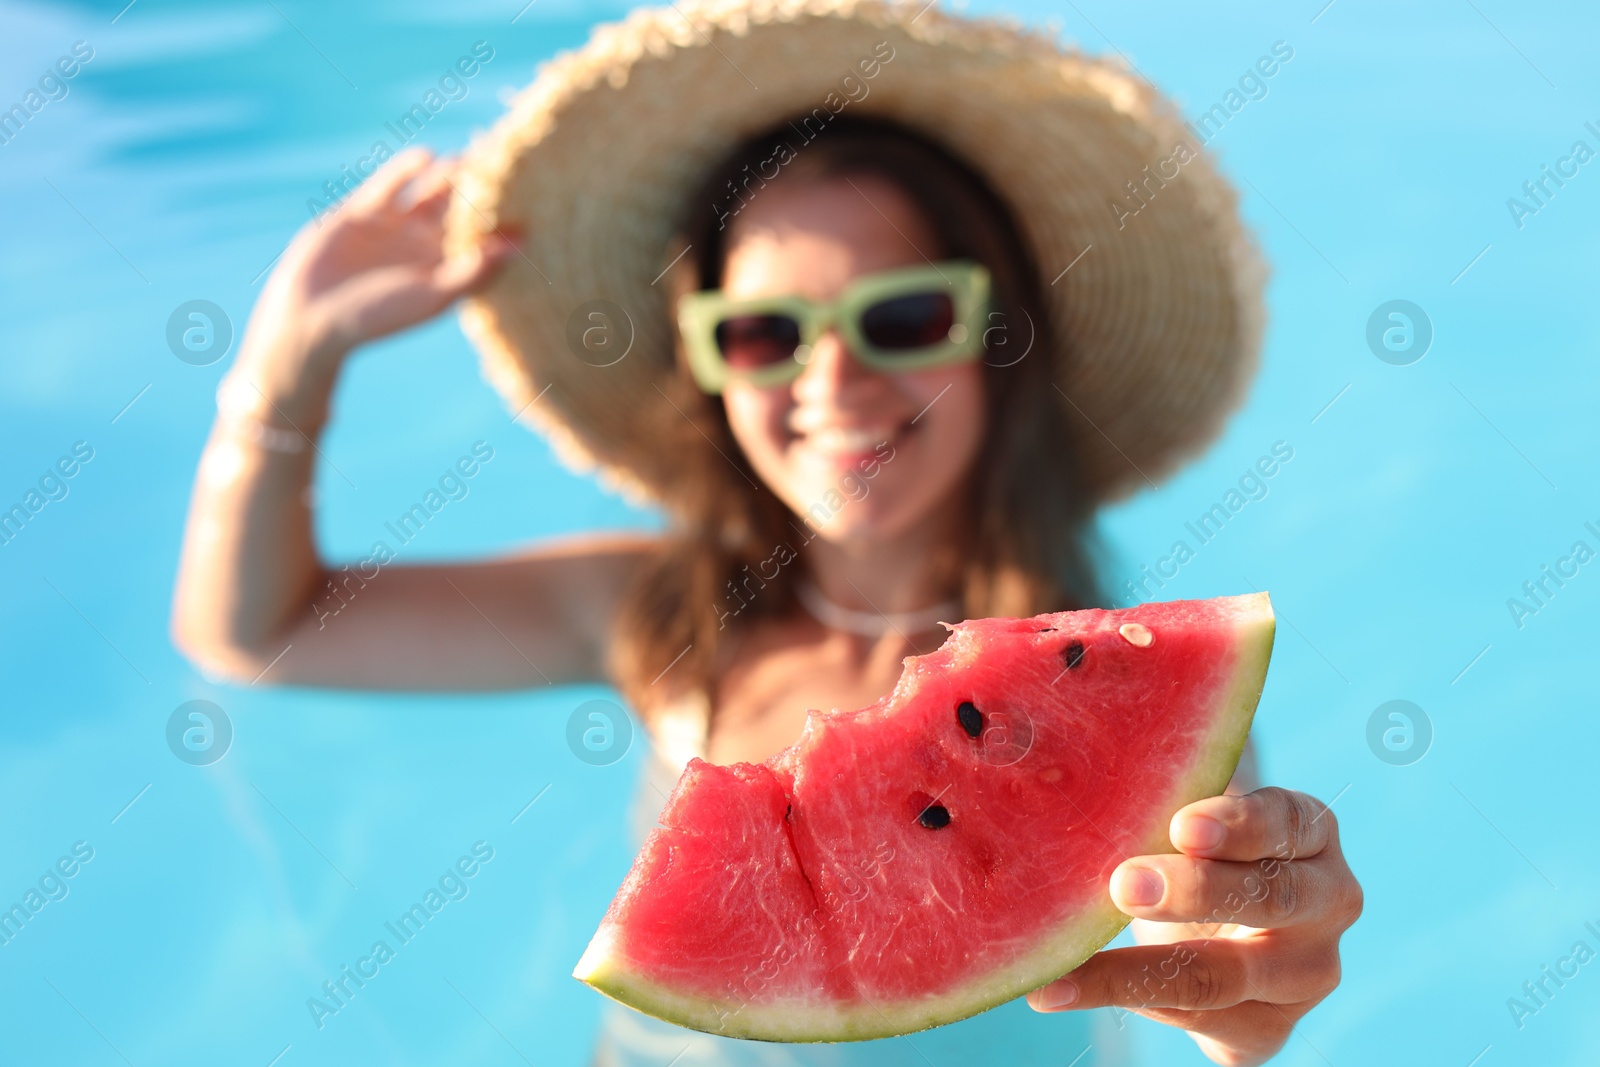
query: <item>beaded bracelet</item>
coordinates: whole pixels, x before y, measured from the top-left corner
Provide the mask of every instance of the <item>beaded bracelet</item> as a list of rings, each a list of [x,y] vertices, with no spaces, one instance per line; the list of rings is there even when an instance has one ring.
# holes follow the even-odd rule
[[[296,454],[306,451],[309,442],[301,433],[270,426],[251,419],[234,416],[223,420],[221,424],[228,428],[236,437],[241,437],[265,450],[286,454]]]
[[[217,391],[218,422],[234,434],[266,450],[284,454],[296,454],[306,451],[311,441],[303,432],[296,429],[286,429],[271,425],[262,420],[257,413],[261,405],[249,401],[239,389],[237,384],[225,378]]]

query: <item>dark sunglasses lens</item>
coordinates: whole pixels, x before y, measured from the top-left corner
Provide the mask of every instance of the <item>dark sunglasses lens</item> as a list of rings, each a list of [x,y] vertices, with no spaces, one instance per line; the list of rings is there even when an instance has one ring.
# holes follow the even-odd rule
[[[897,297],[879,302],[866,309],[861,318],[861,332],[871,344],[880,349],[912,351],[945,342],[955,319],[953,302],[947,294],[934,292]]]
[[[769,366],[791,358],[800,343],[800,328],[797,320],[785,315],[751,315],[732,317],[717,323],[715,337],[720,353],[731,368],[745,370]]]

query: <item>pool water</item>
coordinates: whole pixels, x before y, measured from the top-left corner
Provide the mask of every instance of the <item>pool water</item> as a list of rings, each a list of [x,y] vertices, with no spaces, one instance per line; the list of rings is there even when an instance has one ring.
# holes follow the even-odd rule
[[[227,363],[176,358],[168,323],[187,301],[211,301],[238,337],[269,264],[381,141],[459,149],[547,59],[623,6],[537,3],[23,3],[0,1],[0,107],[33,97],[39,107],[0,143],[0,509],[37,495],[38,512],[0,546],[0,905],[27,902],[29,919],[0,946],[0,1061],[90,1064],[586,1063],[602,1003],[568,974],[631,860],[623,823],[642,750],[598,767],[574,757],[567,718],[601,687],[468,696],[363,694],[216,684],[181,659],[168,638],[169,603],[189,485]],[[1298,1027],[1279,1063],[1592,1064],[1600,969],[1574,946],[1600,951],[1600,856],[1592,846],[1599,728],[1592,680],[1600,590],[1600,524],[1594,250],[1600,175],[1574,142],[1600,150],[1600,77],[1589,53],[1600,16],[1576,4],[1268,5],[1027,3],[1003,9],[1129,59],[1196,117],[1222,102],[1229,118],[1209,137],[1275,267],[1263,374],[1221,441],[1178,478],[1104,513],[1108,583],[1125,601],[1271,590],[1282,624],[1256,731],[1265,779],[1333,801],[1367,912],[1344,939],[1344,985]],[[494,451],[458,497],[398,551],[401,562],[494,552],[550,535],[659,522],[559,467],[544,443],[511,423],[449,317],[360,354],[342,381],[318,479],[320,544],[329,558],[354,560],[479,442]],[[1184,1034],[1128,1019],[1140,1063],[1203,1063]],[[432,89],[447,101],[420,131],[400,119]],[[1199,538],[1189,525],[1233,492],[1224,527]],[[222,709],[205,720],[172,716],[192,700]],[[1264,55],[1282,60],[1270,79],[1249,74]],[[198,761],[227,733],[223,758]]]

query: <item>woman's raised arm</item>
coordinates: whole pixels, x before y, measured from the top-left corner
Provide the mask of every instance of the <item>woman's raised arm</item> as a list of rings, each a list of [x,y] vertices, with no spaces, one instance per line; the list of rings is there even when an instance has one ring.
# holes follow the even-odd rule
[[[331,568],[317,558],[313,540],[310,490],[316,438],[328,415],[329,398],[345,357],[358,345],[430,319],[487,282],[516,247],[498,234],[472,253],[449,260],[443,254],[443,223],[455,163],[413,148],[388,161],[331,214],[297,233],[267,282],[219,395],[219,413],[198,469],[179,570],[172,625],[177,646],[206,671],[235,681],[344,687],[419,689],[495,689],[602,678],[604,640],[612,610],[650,542],[640,537],[588,538],[522,555],[484,562],[406,567]]]

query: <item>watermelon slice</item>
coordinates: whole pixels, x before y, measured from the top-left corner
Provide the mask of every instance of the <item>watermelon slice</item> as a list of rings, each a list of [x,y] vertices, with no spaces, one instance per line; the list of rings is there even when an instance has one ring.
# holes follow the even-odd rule
[[[1107,893],[1110,873],[1127,856],[1173,851],[1166,831],[1177,808],[1225,789],[1238,760],[1263,686],[1275,631],[1268,595],[1259,595],[963,622],[933,654],[910,658],[892,694],[859,712],[810,713],[799,742],[761,764],[689,764],[573,975],[620,1002],[673,1023],[724,1036],[788,1042],[866,1040],[953,1022],[1018,997],[1076,967],[1128,924]]]

